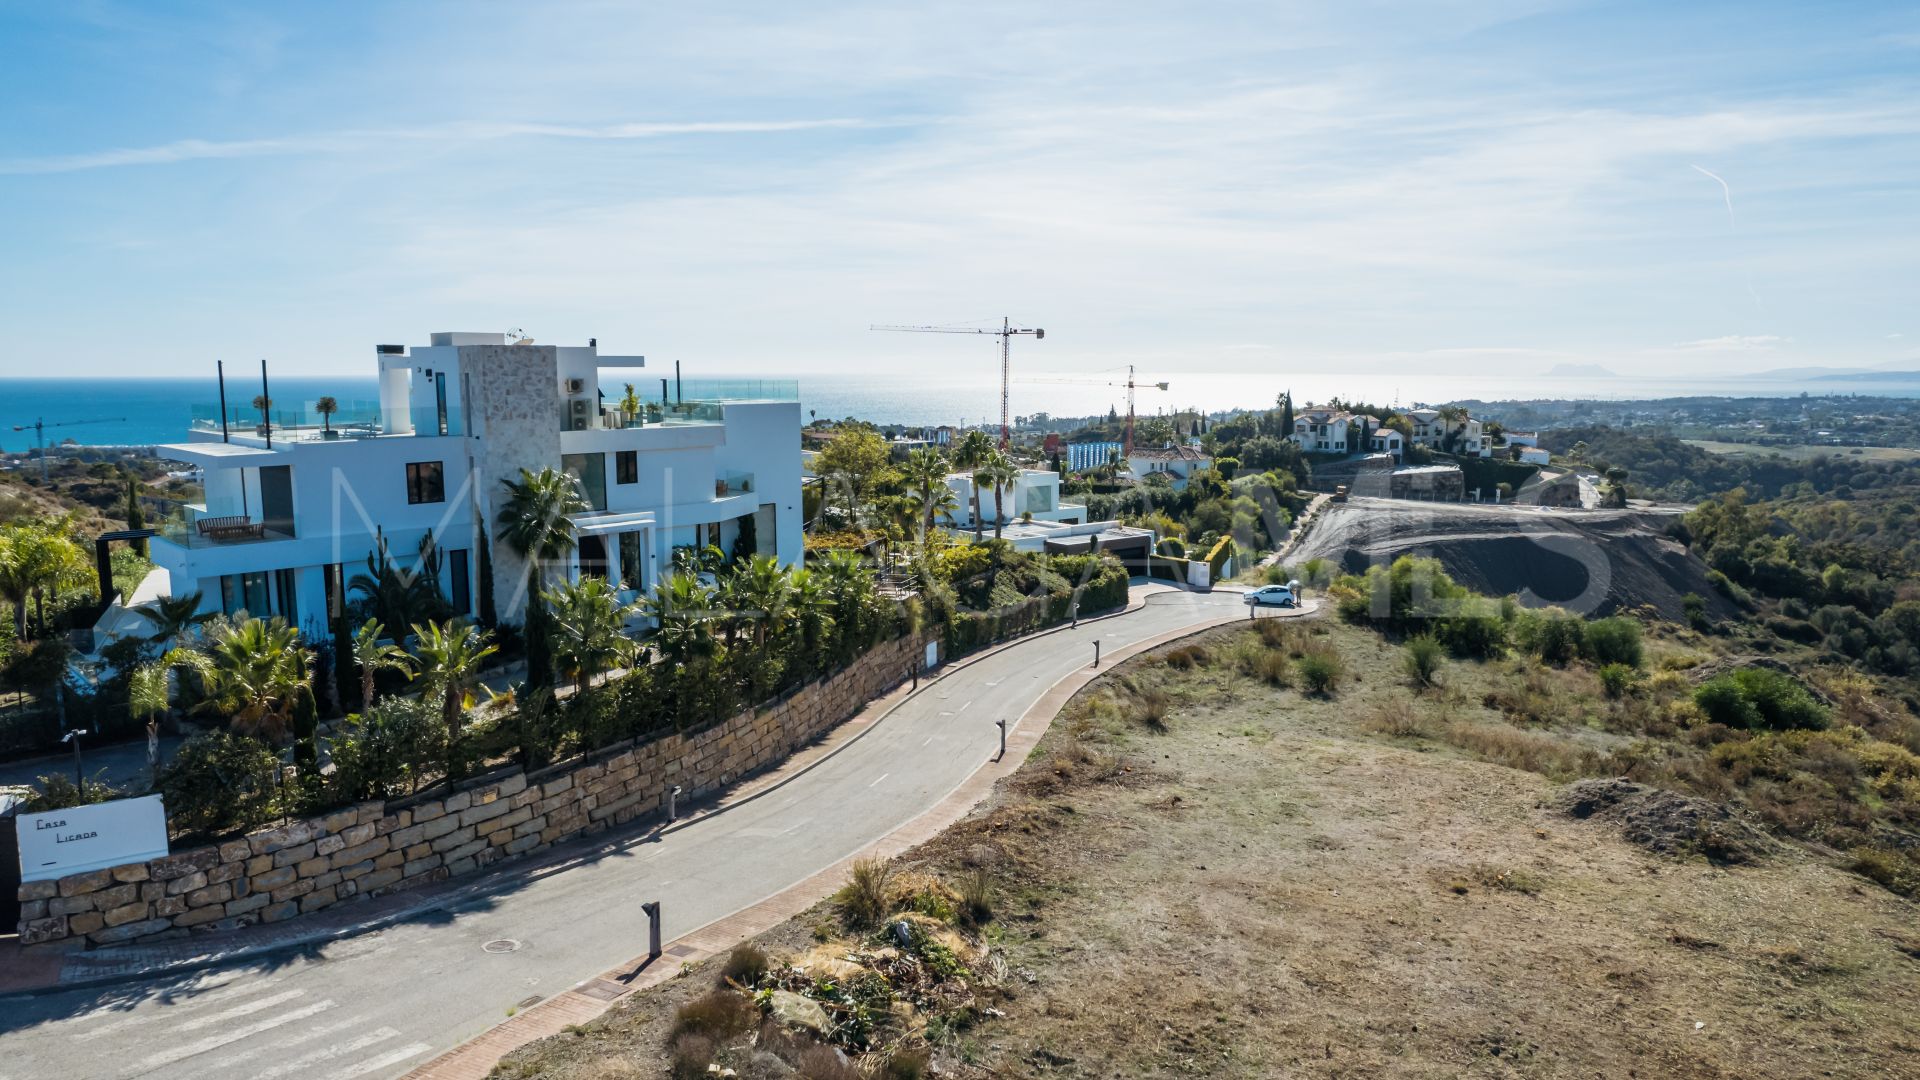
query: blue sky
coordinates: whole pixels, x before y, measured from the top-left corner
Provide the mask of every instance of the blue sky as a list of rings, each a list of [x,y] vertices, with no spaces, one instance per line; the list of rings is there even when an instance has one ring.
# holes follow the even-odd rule
[[[524,330],[543,343],[584,342],[699,369],[788,374],[952,364],[953,353],[865,330],[869,323],[963,323],[1006,315],[1050,331],[1035,364],[1061,371],[1136,362],[1156,370],[1477,370],[1492,364],[1598,363],[1627,374],[1730,374],[1807,364],[1920,367],[1920,11],[1909,5],[1426,3],[799,5],[5,3],[0,12],[10,63],[0,68],[0,303],[9,340],[0,375],[205,374],[214,359],[270,358],[284,372],[369,371],[374,342],[422,343],[430,330]]]

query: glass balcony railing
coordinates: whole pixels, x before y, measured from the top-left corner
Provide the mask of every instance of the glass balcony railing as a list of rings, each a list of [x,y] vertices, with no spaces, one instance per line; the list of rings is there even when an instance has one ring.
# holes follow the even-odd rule
[[[726,472],[718,475],[716,479],[716,499],[754,492],[754,473]]]
[[[180,547],[191,548],[205,548],[294,538],[288,523],[278,528],[267,525],[258,514],[244,515],[212,514],[203,506],[182,503],[174,505],[170,512],[153,526],[158,536]]]
[[[267,434],[267,425],[273,425],[273,436],[290,441],[311,438],[363,438],[380,433],[380,402],[336,402],[333,412],[323,414],[317,402],[282,402],[273,399],[264,418],[258,405],[227,402],[227,430],[233,434]],[[221,407],[217,405],[191,405],[192,430],[221,431]]]

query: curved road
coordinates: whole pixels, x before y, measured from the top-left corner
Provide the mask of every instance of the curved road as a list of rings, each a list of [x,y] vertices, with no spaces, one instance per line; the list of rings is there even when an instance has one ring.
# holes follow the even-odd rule
[[[765,899],[852,854],[933,806],[962,783],[998,747],[994,719],[1016,720],[1059,679],[1088,664],[1096,638],[1109,650],[1231,613],[1242,603],[1238,592],[1205,594],[1154,592],[1141,610],[1022,642],[928,683],[862,737],[781,788],[647,843],[630,836],[599,859],[476,898],[450,899],[449,906],[378,931],[288,955],[123,987],[0,1000],[0,1080],[61,1076],[293,1080],[395,1075],[495,1025],[534,996],[550,997],[645,950],[647,923],[640,902],[662,900],[668,941]],[[517,942],[510,952],[487,951],[483,944]]]

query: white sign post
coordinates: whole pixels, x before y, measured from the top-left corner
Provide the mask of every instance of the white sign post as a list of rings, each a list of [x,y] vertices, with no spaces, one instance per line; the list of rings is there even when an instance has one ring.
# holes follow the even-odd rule
[[[163,857],[169,853],[165,810],[160,795],[151,795],[16,817],[22,882],[32,882]]]

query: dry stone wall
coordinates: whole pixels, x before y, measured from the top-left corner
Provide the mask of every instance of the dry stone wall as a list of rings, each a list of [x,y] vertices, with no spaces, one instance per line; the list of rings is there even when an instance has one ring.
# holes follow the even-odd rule
[[[476,779],[442,797],[365,804],[159,859],[20,885],[22,943],[100,946],[155,941],[285,920],[351,901],[438,882],[664,810],[667,789],[679,784],[684,799],[697,799],[780,762],[900,682],[926,640],[910,636],[877,647],[845,671],[700,732],[616,747],[528,775],[517,770]]]

